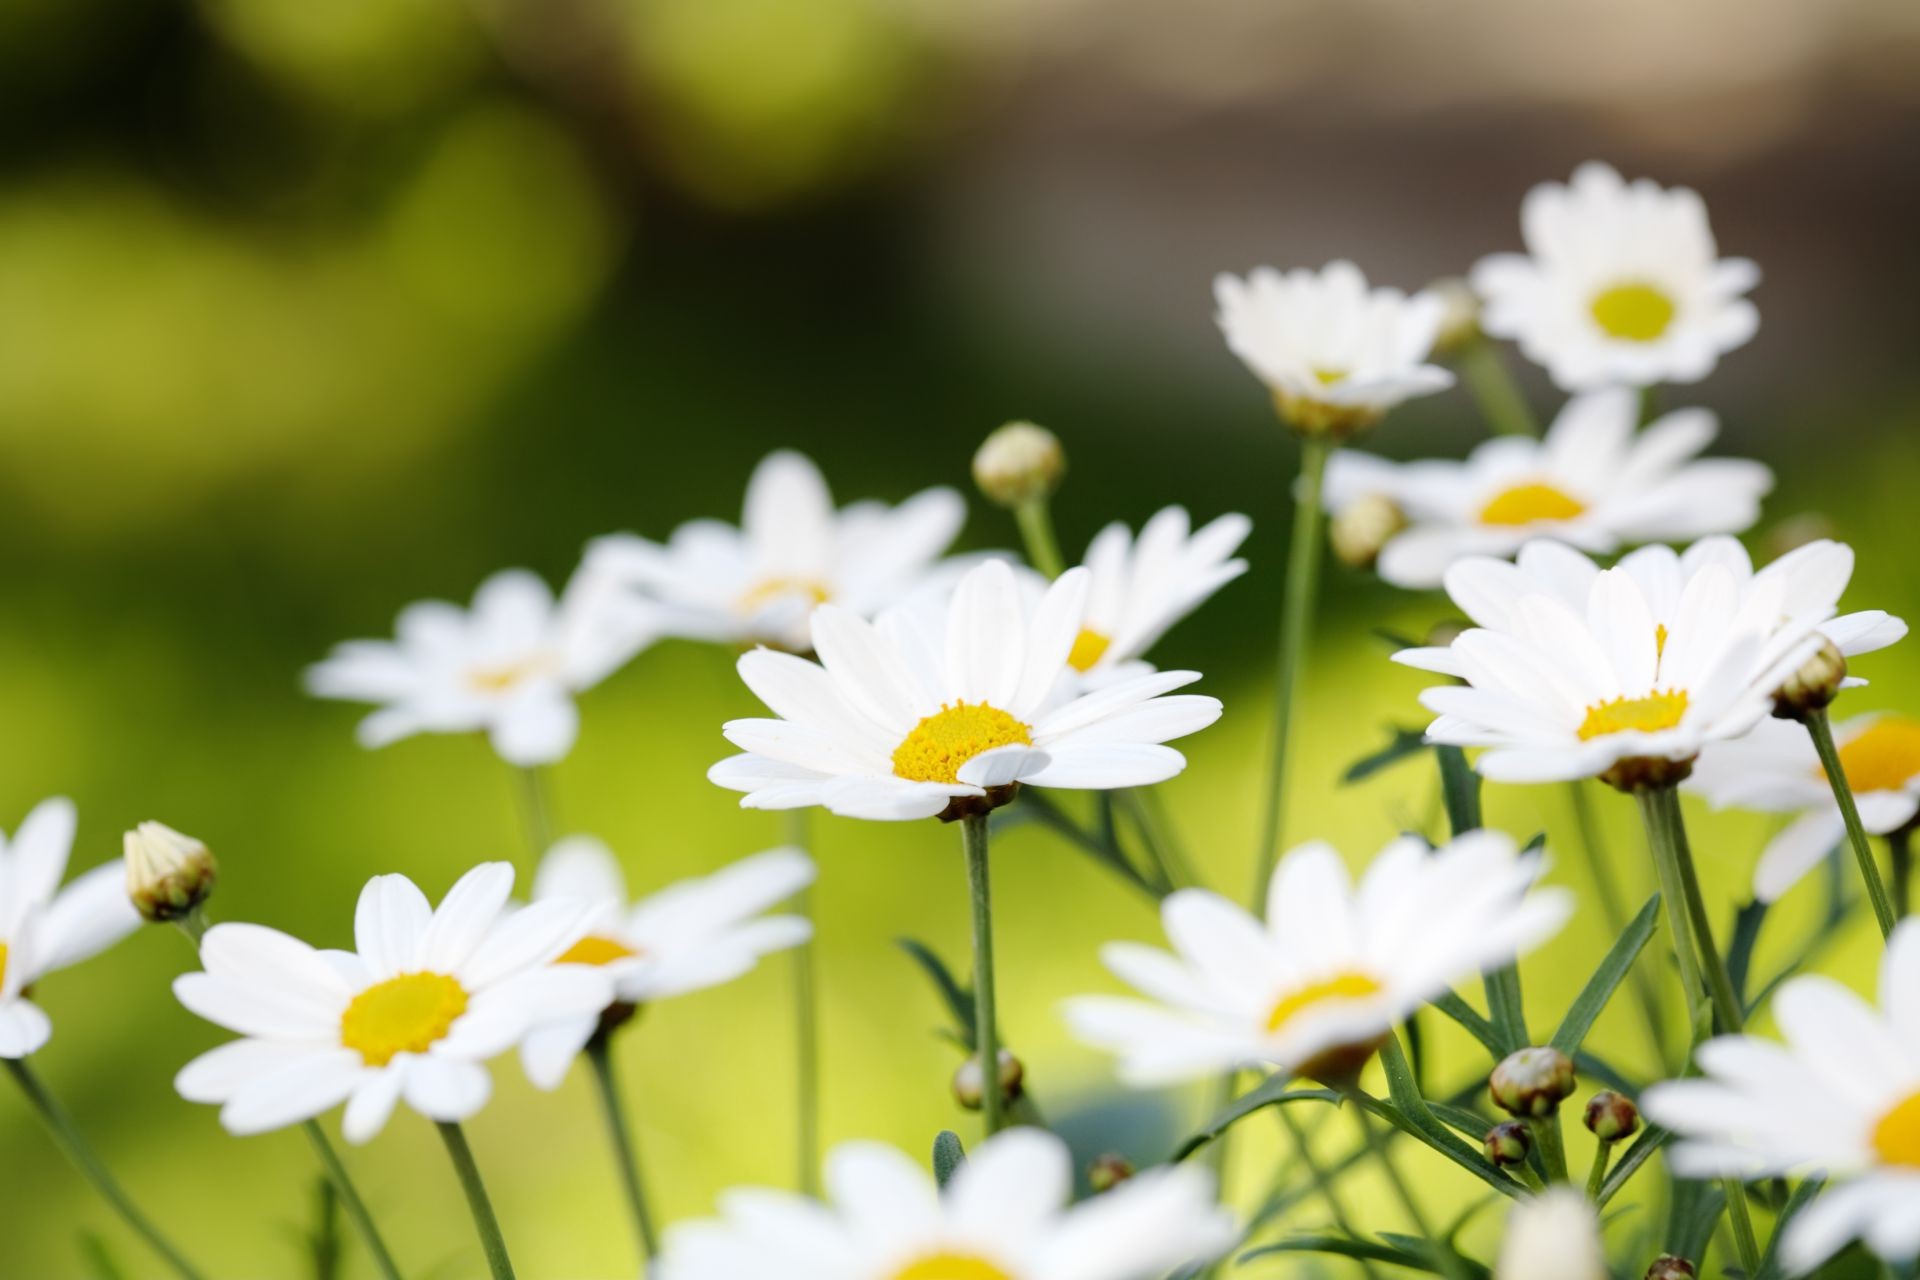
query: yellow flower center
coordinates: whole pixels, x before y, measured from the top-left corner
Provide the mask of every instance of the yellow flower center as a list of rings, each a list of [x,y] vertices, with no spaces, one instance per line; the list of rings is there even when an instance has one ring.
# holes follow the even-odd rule
[[[369,987],[354,998],[341,1018],[341,1043],[359,1052],[367,1066],[385,1066],[399,1052],[420,1053],[447,1035],[453,1022],[467,1010],[468,994],[452,976],[430,972],[402,974]]]
[[[1012,744],[1031,745],[1030,728],[1006,712],[987,704],[968,704],[963,701],[948,705],[921,720],[892,753],[893,772],[899,777],[922,782],[956,783],[958,770],[971,759],[987,751]]]
[[[998,1266],[976,1255],[943,1251],[916,1259],[894,1274],[893,1280],[1014,1280],[1011,1274]]]
[[[1069,665],[1083,673],[1094,667],[1111,646],[1111,637],[1090,629],[1082,629],[1076,638],[1068,659]]]
[[[1570,520],[1580,515],[1586,510],[1585,504],[1551,484],[1535,480],[1513,486],[1496,495],[1483,506],[1479,518],[1482,524],[1505,526],[1526,526],[1537,522]]]
[[[1268,1016],[1267,1029],[1269,1033],[1275,1033],[1306,1010],[1317,1005],[1335,1001],[1352,1001],[1376,994],[1382,990],[1381,983],[1369,976],[1355,971],[1329,977],[1288,993],[1276,1001]]]
[[[1601,330],[1611,337],[1625,341],[1646,342],[1656,340],[1666,332],[1677,312],[1673,300],[1662,290],[1642,282],[1629,282],[1615,285],[1596,295],[1591,304],[1591,315]]]
[[[1348,371],[1329,367],[1315,367],[1311,371],[1314,378],[1323,386],[1330,386],[1339,382],[1348,376]]]
[[[471,688],[483,694],[497,694],[506,692],[528,678],[549,668],[552,662],[547,655],[537,654],[516,662],[474,669],[467,674],[467,681]]]
[[[590,935],[579,940],[555,960],[554,964],[576,964],[600,966],[640,954],[637,950],[616,939],[598,935]]]
[[[4,983],[8,953],[8,948],[6,943],[0,941],[0,983]]]
[[[1577,736],[1583,741],[1606,735],[1628,731],[1651,732],[1672,728],[1680,723],[1687,709],[1689,698],[1685,690],[1655,691],[1643,699],[1622,697],[1589,706],[1584,719],[1577,731]]]
[[[1920,773],[1920,721],[1898,717],[1884,717],[1840,747],[1838,752],[1845,775],[1855,793],[1900,790]],[[1823,781],[1827,776],[1823,769],[1816,769]]]
[[[1880,1118],[1873,1131],[1872,1142],[1879,1159],[1886,1164],[1920,1169],[1920,1091],[1906,1098]]]
[[[775,576],[760,581],[741,595],[736,602],[736,609],[743,614],[752,614],[784,597],[797,596],[807,599],[810,608],[825,603],[831,598],[831,591],[825,583],[817,579],[794,576]]]

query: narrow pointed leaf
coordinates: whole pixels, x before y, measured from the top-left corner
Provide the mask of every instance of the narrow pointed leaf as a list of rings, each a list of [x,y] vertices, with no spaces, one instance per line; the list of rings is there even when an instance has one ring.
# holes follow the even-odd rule
[[[1171,1157],[1174,1162],[1182,1161],[1218,1137],[1244,1117],[1264,1108],[1299,1101],[1312,1101],[1337,1104],[1341,1096],[1333,1090],[1308,1086],[1294,1088],[1290,1079],[1276,1073],[1254,1089],[1229,1103],[1180,1144]]]
[[[1434,1007],[1464,1028],[1492,1054],[1497,1057],[1504,1056],[1499,1037],[1492,1023],[1471,1006],[1457,993],[1449,991],[1432,1002]]]
[[[1671,1132],[1656,1125],[1650,1125],[1628,1145],[1627,1149],[1618,1159],[1604,1181],[1597,1202],[1597,1206],[1604,1207],[1671,1137]]]
[[[1286,1253],[1322,1253],[1368,1261],[1385,1262],[1414,1270],[1443,1275],[1449,1274],[1440,1264],[1434,1250],[1445,1247],[1403,1236],[1384,1237],[1378,1241],[1359,1240],[1333,1232],[1295,1236],[1239,1255],[1238,1261],[1242,1263],[1264,1256]],[[1474,1280],[1483,1280],[1489,1273],[1485,1267],[1469,1259],[1459,1258],[1462,1274]]]
[[[958,1135],[951,1131],[942,1130],[933,1141],[931,1163],[938,1185],[944,1189],[967,1159],[964,1148]]]
[[[975,1047],[974,1003],[971,991],[957,980],[946,965],[930,947],[912,938],[898,938],[895,943],[926,973],[954,1022],[955,1038],[970,1051]]]
[[[1392,737],[1384,747],[1356,761],[1347,768],[1342,777],[1342,782],[1346,784],[1357,783],[1428,748],[1423,729],[1411,729],[1394,726],[1390,728]]]
[[[1812,1176],[1801,1181],[1780,1213],[1757,1272],[1756,1280],[1784,1280],[1785,1271],[1778,1257],[1779,1246],[1791,1221],[1825,1187],[1825,1178]]]
[[[1578,1051],[1592,1026],[1629,972],[1655,930],[1659,917],[1660,898],[1656,893],[1642,908],[1610,949],[1573,1003],[1550,1042],[1553,1047],[1570,1056]]]

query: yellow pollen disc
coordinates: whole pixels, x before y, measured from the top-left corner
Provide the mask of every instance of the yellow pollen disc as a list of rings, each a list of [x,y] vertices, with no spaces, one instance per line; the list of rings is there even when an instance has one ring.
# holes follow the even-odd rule
[[[0,942],[0,982],[4,982],[8,953],[8,947],[4,942]]]
[[[341,1018],[341,1043],[359,1052],[368,1066],[384,1066],[400,1052],[420,1053],[447,1035],[451,1026],[467,1009],[468,995],[452,976],[430,972],[402,974],[369,987],[356,996]]]
[[[604,965],[639,954],[635,949],[618,940],[598,935],[590,935],[577,942],[555,960],[554,964]]]
[[[1104,656],[1111,644],[1111,637],[1090,629],[1082,629],[1076,638],[1068,659],[1069,665],[1083,673],[1090,670]]]
[[[1309,1008],[1330,1001],[1355,1000],[1375,994],[1382,990],[1381,983],[1362,973],[1344,973],[1311,984],[1284,995],[1274,1005],[1267,1019],[1267,1029],[1270,1033],[1277,1032],[1287,1023]]]
[[[1616,285],[1595,296],[1591,304],[1591,315],[1602,331],[1614,338],[1627,341],[1646,342],[1658,339],[1666,332],[1676,313],[1675,303],[1666,293],[1648,283],[1631,282]]]
[[[1900,790],[1920,773],[1920,721],[1898,717],[1884,717],[1840,747],[1839,754],[1843,770],[1855,793]],[[1823,768],[1817,773],[1824,781],[1827,777]]]
[[[1584,719],[1577,731],[1577,736],[1583,741],[1606,735],[1629,731],[1650,732],[1672,728],[1679,724],[1687,710],[1689,698],[1685,690],[1655,691],[1645,698],[1619,698],[1589,706]]]
[[[547,662],[541,657],[532,657],[517,663],[505,664],[496,667],[478,668],[468,673],[467,680],[470,686],[478,692],[492,694],[505,692],[545,667]]]
[[[1586,510],[1585,504],[1555,486],[1539,481],[1529,481],[1504,490],[1487,502],[1480,512],[1479,520],[1482,524],[1505,526],[1526,526],[1537,522],[1570,520],[1580,515]]]
[[[969,760],[989,750],[1013,744],[1031,745],[1030,728],[1004,711],[986,704],[956,702],[921,720],[894,751],[892,760],[895,776],[916,781],[956,784],[958,770]]]
[[[1010,1273],[978,1256],[951,1252],[942,1252],[917,1259],[895,1274],[891,1280],[1014,1280]]]
[[[1310,371],[1315,379],[1323,386],[1330,386],[1341,381],[1348,376],[1348,371],[1332,368],[1315,368]]]
[[[1920,1092],[1916,1092],[1882,1116],[1875,1126],[1872,1137],[1873,1146],[1880,1160],[1886,1164],[1920,1169]]]
[[[832,596],[826,584],[816,579],[801,577],[770,577],[756,584],[740,596],[736,603],[737,610],[744,614],[751,614],[786,596],[798,596],[808,599],[810,607],[826,603]]]

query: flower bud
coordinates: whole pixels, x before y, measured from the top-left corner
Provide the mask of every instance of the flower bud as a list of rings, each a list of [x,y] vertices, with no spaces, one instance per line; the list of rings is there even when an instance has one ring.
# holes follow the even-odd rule
[[[1480,320],[1481,305],[1479,298],[1467,280],[1457,277],[1447,277],[1434,281],[1424,291],[1439,298],[1444,307],[1433,345],[1433,355],[1437,358],[1451,358],[1481,337]]]
[[[203,903],[213,890],[217,874],[216,861],[204,843],[156,821],[145,821],[124,835],[123,846],[128,895],[139,912],[147,921],[160,922],[184,919]]]
[[[1625,1096],[1612,1090],[1600,1090],[1589,1099],[1584,1112],[1584,1125],[1603,1143],[1613,1143],[1632,1136],[1640,1127],[1640,1117],[1636,1105]]]
[[[956,1099],[962,1107],[968,1110],[980,1110],[984,1102],[981,1074],[978,1055],[968,1057],[955,1071],[952,1081],[952,1089]],[[998,1051],[998,1066],[999,1082],[1004,1100],[1010,1103],[1020,1098],[1023,1088],[1024,1070],[1020,1061],[1009,1051],[1003,1048]]]
[[[1510,1054],[1495,1067],[1490,1079],[1492,1101],[1509,1113],[1521,1117],[1544,1117],[1554,1113],[1562,1101],[1573,1093],[1577,1083],[1573,1063],[1567,1055],[1552,1047],[1529,1047]]]
[[[1329,527],[1329,540],[1335,555],[1343,564],[1356,569],[1365,569],[1372,566],[1387,542],[1407,527],[1408,521],[1404,512],[1394,500],[1383,494],[1370,494],[1351,504],[1334,516]]]
[[[1671,1254],[1658,1256],[1645,1273],[1646,1280],[1696,1280],[1697,1270],[1694,1264],[1683,1258]]]
[[[1124,1157],[1115,1153],[1107,1153],[1096,1158],[1089,1167],[1088,1176],[1089,1184],[1096,1193],[1105,1192],[1132,1177],[1136,1171],[1134,1165]]]
[[[1483,1144],[1486,1156],[1495,1166],[1508,1167],[1524,1163],[1528,1157],[1532,1143],[1530,1131],[1523,1122],[1510,1121],[1497,1124],[1486,1133]]]
[[[1013,509],[1048,498],[1058,487],[1066,469],[1066,456],[1059,440],[1053,433],[1035,423],[1010,422],[991,433],[973,456],[972,469],[975,482],[989,501]]]
[[[1820,646],[1776,691],[1773,715],[1779,718],[1802,721],[1829,705],[1837,695],[1847,674],[1847,664],[1844,656],[1830,640],[1822,638]]]

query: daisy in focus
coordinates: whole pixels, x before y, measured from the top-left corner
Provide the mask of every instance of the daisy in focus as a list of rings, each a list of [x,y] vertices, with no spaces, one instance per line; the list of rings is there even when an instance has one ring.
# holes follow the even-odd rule
[[[802,851],[787,848],[765,851],[702,878],[685,880],[631,904],[619,863],[602,841],[577,835],[557,842],[545,855],[535,875],[533,901],[592,904],[584,935],[556,958],[555,964],[600,966],[609,979],[608,1000],[599,1010],[543,1025],[529,1033],[519,1048],[526,1074],[539,1088],[556,1089],[572,1062],[600,1028],[622,1020],[640,1005],[725,983],[749,972],[763,955],[804,943],[812,936],[811,922],[796,916],[762,914],[813,882],[814,866]]]
[[[1841,984],[1821,976],[1800,976],[1781,986],[1770,1006],[1786,1044],[1743,1035],[1712,1039],[1697,1051],[1703,1077],[1655,1084],[1645,1092],[1641,1105],[1650,1118],[1680,1135],[1668,1158],[1676,1176],[1754,1179],[1822,1172],[1835,1182],[1790,1220],[1783,1237],[1781,1257],[1790,1275],[1809,1272],[1856,1238],[1887,1262],[1905,1263],[1920,1255],[1920,921],[1909,919],[1895,928],[1881,962],[1878,1011]]]
[[[1484,300],[1480,326],[1490,335],[1512,339],[1566,391],[1699,381],[1712,371],[1720,356],[1750,341],[1758,327],[1758,310],[1744,297],[1760,280],[1759,268],[1747,259],[1720,259],[1701,197],[1687,188],[1664,189],[1644,178],[1629,184],[1607,164],[1587,163],[1576,171],[1570,185],[1542,183],[1531,190],[1523,201],[1521,222],[1527,254],[1493,254],[1475,265],[1471,281]]]
[[[70,800],[53,797],[35,806],[9,840],[0,835],[0,1058],[19,1059],[38,1051],[52,1036],[49,1016],[26,994],[43,976],[87,960],[132,933],[143,922],[127,896],[125,872],[119,859],[92,869],[62,888],[76,827],[76,813]]]
[[[1450,372],[1428,361],[1447,307],[1442,298],[1426,291],[1409,297],[1395,288],[1370,289],[1362,272],[1352,262],[1336,261],[1317,272],[1300,268],[1284,273],[1263,266],[1244,278],[1222,273],[1215,280],[1216,318],[1230,350],[1271,390],[1282,418],[1300,432],[1344,437],[1373,424],[1388,410],[1411,398],[1445,389],[1454,382]]]
[[[356,951],[319,950],[276,930],[252,924],[219,924],[208,930],[201,942],[203,970],[176,978],[174,993],[190,1011],[243,1037],[205,1053],[177,1073],[175,1087],[187,1101],[221,1104],[221,1123],[235,1135],[260,1133],[310,1119],[345,1101],[343,1132],[349,1142],[364,1143],[381,1131],[399,1100],[434,1121],[458,1122],[481,1110],[491,1093],[486,1061],[516,1046],[534,1029],[554,1020],[597,1015],[610,1001],[610,978],[598,967],[553,962],[581,940],[593,914],[585,904],[555,900],[508,912],[514,870],[506,863],[486,863],[465,874],[434,909],[410,879],[396,874],[374,877],[361,893],[354,923]]]
[[[1811,739],[1798,724],[1770,718],[1740,740],[1714,744],[1703,751],[1685,787],[1706,797],[1714,807],[1800,815],[1768,843],[1754,872],[1754,895],[1761,902],[1777,901],[1842,841],[1845,831],[1842,816]],[[1920,817],[1920,720],[1879,713],[1859,716],[1833,725],[1834,739],[1865,830],[1885,836]]]
[[[818,605],[831,602],[866,618],[901,600],[929,580],[965,522],[965,501],[950,487],[929,488],[895,507],[865,501],[837,509],[823,475],[807,457],[785,449],[768,455],[752,473],[739,528],[714,520],[695,520],[679,526],[664,545],[627,533],[597,538],[588,549],[587,565],[654,603],[666,635],[738,644],[767,644],[794,652],[808,651],[810,615]]]
[[[1067,1001],[1064,1015],[1077,1038],[1119,1054],[1119,1077],[1138,1088],[1177,1083],[1237,1068],[1262,1069],[1338,1083],[1360,1069],[1399,1022],[1458,982],[1509,962],[1556,933],[1572,911],[1572,896],[1563,890],[1533,888],[1543,866],[1539,855],[1521,855],[1505,834],[1476,830],[1432,851],[1418,838],[1404,837],[1387,846],[1355,887],[1338,853],[1324,842],[1301,845],[1282,858],[1270,882],[1264,922],[1216,893],[1189,888],[1163,902],[1162,921],[1175,953],[1133,943],[1111,943],[1101,951],[1105,965],[1149,999],[1085,996]]]
[[[487,732],[495,751],[510,764],[529,766],[552,763],[567,755],[578,732],[578,713],[572,698],[610,675],[657,636],[652,617],[607,579],[584,569],[576,573],[557,603],[542,579],[526,570],[509,570],[491,576],[476,592],[470,610],[444,601],[421,601],[400,612],[394,640],[356,640],[343,643],[306,673],[307,691],[319,697],[380,704],[358,727],[360,744],[375,749],[420,732]]]
[[[813,661],[763,648],[741,656],[738,669],[745,683],[778,718],[729,721],[723,733],[741,752],[709,770],[710,781],[745,794],[742,807],[780,809],[817,805],[847,816],[891,821],[949,815],[1005,802],[1015,783],[1087,790],[1151,785],[1180,773],[1186,758],[1163,743],[1210,726],[1222,712],[1218,699],[1168,694],[1200,678],[1196,672],[1163,672],[1126,679],[1078,696],[1054,696],[1072,670],[1068,659],[1085,626],[1092,576],[1084,569],[1071,569],[1029,605],[1010,566],[992,560],[967,572],[948,602],[891,610],[871,624],[848,609],[826,604],[812,614]]]
[[[1759,517],[1761,499],[1774,485],[1770,470],[1756,461],[1698,458],[1717,433],[1716,418],[1705,409],[1674,410],[1639,431],[1637,397],[1626,389],[1611,389],[1570,398],[1542,438],[1501,436],[1478,445],[1465,461],[1435,460],[1400,464],[1362,452],[1338,451],[1328,462],[1325,502],[1334,516],[1383,499],[1398,510],[1403,527],[1389,536],[1378,551],[1378,571],[1386,581],[1407,589],[1438,587],[1448,567],[1467,555],[1510,556],[1531,539],[1549,537],[1597,554],[1640,542],[1692,539],[1747,530]]]
[[[1479,589],[1519,569],[1485,560],[1458,567],[1448,578],[1450,595],[1471,615],[1502,622],[1465,631],[1441,655],[1424,648],[1395,656],[1406,664],[1445,670],[1466,683],[1426,689],[1421,704],[1437,715],[1426,734],[1434,742],[1489,748],[1474,764],[1483,777],[1506,782],[1566,781],[1597,776],[1627,791],[1677,782],[1706,744],[1740,737],[1772,711],[1774,691],[1821,643],[1813,618],[1784,618],[1786,584],[1779,576],[1745,593],[1725,564],[1706,564],[1687,579],[1667,623],[1660,623],[1638,578],[1623,566],[1597,572],[1576,605],[1557,593],[1522,586],[1491,598]]]
[[[717,1219],[684,1223],[670,1229],[658,1267],[659,1280],[729,1280],[777,1276],[785,1280],[1154,1280],[1183,1264],[1210,1260],[1231,1246],[1239,1233],[1232,1214],[1216,1202],[1213,1175],[1197,1164],[1151,1168],[1086,1202],[1070,1205],[1074,1177],[1067,1145],[1051,1133],[1013,1128],[988,1139],[971,1152],[943,1191],[919,1163],[891,1146],[867,1142],[845,1143],[830,1154],[826,1166],[827,1204],[779,1190],[737,1189],[723,1195]]]
[[[1251,520],[1240,514],[1222,515],[1196,531],[1191,529],[1189,513],[1177,506],[1161,510],[1143,526],[1136,540],[1124,523],[1115,522],[1102,529],[1089,544],[1084,563],[1091,576],[1085,619],[1067,661],[1081,675],[1101,680],[1150,672],[1152,667],[1139,660],[1150,647],[1221,588],[1244,573],[1249,565],[1233,555],[1251,531]]]

